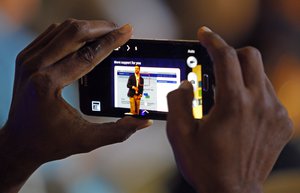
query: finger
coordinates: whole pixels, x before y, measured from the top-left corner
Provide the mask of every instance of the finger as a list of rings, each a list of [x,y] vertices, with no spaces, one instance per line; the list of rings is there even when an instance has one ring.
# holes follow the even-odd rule
[[[41,44],[42,40],[44,41],[50,35],[48,34],[52,34],[51,32],[55,31],[56,27],[57,29],[58,24],[52,24],[41,34],[32,42],[25,48],[23,50],[18,56],[16,62],[17,65],[19,65],[23,63],[27,58],[24,57],[27,56],[32,56],[32,54],[30,54],[30,51],[35,50],[38,45]]]
[[[87,42],[92,41],[103,36],[112,31],[116,29],[116,25],[110,22],[104,21],[90,21],[78,20],[70,19],[65,22],[59,26],[59,30],[57,31],[55,36],[50,39],[47,45],[43,45],[38,49],[37,49],[35,54],[31,61],[34,61],[35,65],[38,64],[38,66],[46,67],[55,63],[63,58],[68,55],[76,51],[80,48]]]
[[[82,147],[81,151],[84,152],[90,151],[99,147],[116,143],[122,142],[126,140],[134,133],[138,130],[140,130],[150,126],[153,124],[153,120],[146,120],[138,119],[131,117],[125,117],[120,119],[116,122],[106,123],[101,124],[89,123],[83,128],[82,128],[80,136],[82,136]]]
[[[184,81],[180,86],[179,88],[169,93],[167,97],[168,101],[168,107],[169,111],[167,117],[167,130],[168,134],[172,133],[183,134],[183,135],[190,134],[194,127],[194,119],[192,111],[192,101],[194,97],[193,92],[193,88],[191,84],[187,81]]]
[[[52,80],[56,81],[59,87],[63,87],[78,79],[93,69],[95,66],[112,52],[112,50],[122,45],[128,41],[132,35],[132,27],[127,24],[119,29],[112,32],[93,42],[87,44],[79,50],[71,55],[50,68],[49,69],[49,73],[51,77],[52,75]]]
[[[41,41],[36,42],[36,44],[29,49],[26,54],[26,55],[31,56],[29,60],[32,58],[35,58],[39,51],[46,47],[51,40],[59,34],[64,32],[61,31],[64,31],[65,27],[70,25],[71,21],[73,21],[74,20],[70,19],[65,21],[61,24],[52,24],[56,26],[53,30],[46,34],[45,35],[44,37],[39,40]],[[34,63],[35,66],[38,67],[40,66]]]
[[[245,86],[251,89],[255,89],[260,91],[264,89],[265,83],[265,76],[262,58],[260,52],[255,48],[249,47],[245,47],[247,48],[238,49],[237,52],[241,66]]]
[[[19,88],[17,88],[20,82],[22,82],[22,77],[18,74],[24,74],[23,70],[21,67],[21,65],[26,63],[26,60],[32,56],[30,53],[31,50],[35,48],[37,44],[50,34],[57,26],[57,24],[52,24],[41,34],[32,42],[21,52],[18,55],[16,61],[16,71],[15,73],[19,75],[15,76],[14,87],[14,92],[12,93],[16,93],[15,90]],[[31,70],[25,70],[28,72]]]
[[[201,27],[198,32],[198,38],[201,43],[207,50],[213,62],[214,66],[214,70],[216,82],[216,88],[217,92],[221,95],[228,94],[232,92],[239,92],[240,88],[244,87],[240,64],[238,58],[237,54],[234,48],[230,47],[221,37],[205,27]]]

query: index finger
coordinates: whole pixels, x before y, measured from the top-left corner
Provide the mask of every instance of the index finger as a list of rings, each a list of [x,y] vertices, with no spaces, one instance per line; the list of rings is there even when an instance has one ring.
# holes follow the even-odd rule
[[[55,63],[71,53],[75,52],[77,50],[83,46],[87,42],[92,41],[109,33],[118,27],[113,23],[105,21],[90,21],[70,19],[59,25],[57,29],[48,35],[47,42],[42,43],[34,50],[35,54],[32,60],[37,62],[34,63],[41,66],[46,67],[50,65]]]
[[[183,134],[185,135],[190,133],[193,129],[194,119],[192,111],[192,101],[194,96],[193,92],[193,88],[191,84],[187,81],[184,81],[180,86],[179,88],[169,93],[167,97],[168,101],[168,110],[169,110],[167,118],[167,132],[172,135],[174,133],[179,134]]]
[[[198,32],[198,38],[200,42],[207,50],[213,62],[214,66],[217,93],[226,94],[230,93],[234,91],[238,91],[239,93],[240,88],[244,87],[242,72],[236,50],[230,46],[218,35],[206,27],[201,27]]]

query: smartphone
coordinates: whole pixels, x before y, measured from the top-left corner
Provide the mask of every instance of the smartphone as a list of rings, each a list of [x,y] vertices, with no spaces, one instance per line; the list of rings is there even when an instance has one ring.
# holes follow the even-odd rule
[[[194,89],[193,112],[195,119],[201,119],[209,110],[212,106],[214,101],[213,90],[214,83],[212,62],[205,48],[201,46],[199,42],[195,41],[148,40],[146,39],[131,39],[124,45],[116,49],[104,60],[95,67],[91,72],[84,76],[79,81],[79,88],[80,108],[83,113],[87,115],[116,117],[131,116],[161,120],[165,120],[168,111],[167,98],[168,93],[178,88],[182,80],[187,80],[191,82]]]

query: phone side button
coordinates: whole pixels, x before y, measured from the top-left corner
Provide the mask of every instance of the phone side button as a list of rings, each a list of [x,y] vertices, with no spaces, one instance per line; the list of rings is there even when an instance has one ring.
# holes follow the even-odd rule
[[[209,76],[206,74],[204,74],[203,77],[203,89],[202,87],[203,91],[207,92],[208,90],[209,92]]]

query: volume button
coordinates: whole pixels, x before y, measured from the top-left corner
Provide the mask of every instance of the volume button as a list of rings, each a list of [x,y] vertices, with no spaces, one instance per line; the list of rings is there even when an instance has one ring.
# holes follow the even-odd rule
[[[204,74],[203,77],[203,91],[207,92],[208,90],[209,92],[209,76],[206,74]]]

